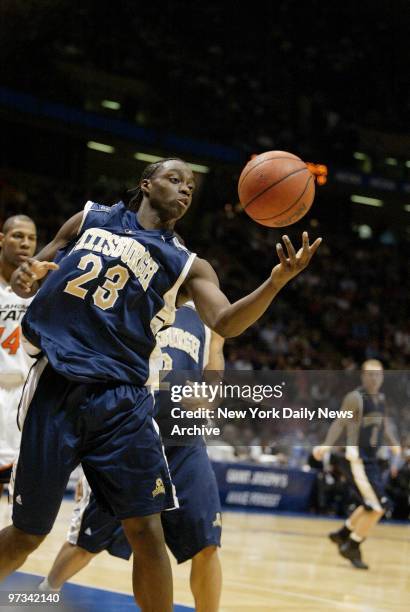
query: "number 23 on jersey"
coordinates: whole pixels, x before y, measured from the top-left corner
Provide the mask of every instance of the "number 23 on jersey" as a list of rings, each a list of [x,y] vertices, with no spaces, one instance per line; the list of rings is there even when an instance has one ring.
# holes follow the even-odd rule
[[[98,307],[103,310],[113,307],[119,296],[119,291],[123,289],[129,278],[129,272],[123,265],[116,265],[107,269],[104,275],[106,281],[95,290],[92,296],[94,304]],[[87,254],[82,257],[78,264],[78,268],[86,272],[68,282],[64,291],[79,298],[84,299],[88,292],[84,285],[88,282],[96,278],[100,275],[103,265],[101,257],[94,254]]]

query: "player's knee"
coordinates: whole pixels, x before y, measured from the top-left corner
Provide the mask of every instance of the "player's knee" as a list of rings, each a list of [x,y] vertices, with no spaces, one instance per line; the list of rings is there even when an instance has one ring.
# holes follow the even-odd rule
[[[381,517],[383,516],[385,512],[385,508],[381,507],[383,506],[378,506],[376,507],[369,504],[365,504],[364,507],[365,511],[370,515]]]
[[[150,543],[150,545],[163,544],[164,540],[160,514],[156,514],[144,517],[136,517],[123,520],[122,523],[126,536],[133,549],[139,547],[145,543]]]
[[[29,534],[13,526],[12,527],[11,538],[14,551],[18,554],[22,554],[24,553],[29,554],[38,548],[38,547],[46,537],[45,535],[39,535]]]
[[[86,560],[91,561],[91,559],[97,555],[99,553],[94,553],[90,552],[79,546],[75,546],[75,552],[77,557],[82,560]]]

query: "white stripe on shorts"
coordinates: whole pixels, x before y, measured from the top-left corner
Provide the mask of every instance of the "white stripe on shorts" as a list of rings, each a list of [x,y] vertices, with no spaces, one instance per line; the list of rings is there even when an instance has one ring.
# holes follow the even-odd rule
[[[350,462],[351,470],[355,483],[361,494],[365,503],[374,510],[379,511],[383,510],[376,493],[370,483],[366,474],[363,462],[361,459],[356,459]]]
[[[44,356],[34,363],[30,370],[25,383],[19,405],[18,412],[17,421],[20,431],[22,431],[25,418],[32,400],[41,376],[48,362],[47,358]]]
[[[177,495],[176,489],[172,481],[172,477],[171,476],[167,459],[162,442],[162,440],[159,427],[157,423],[152,416],[153,425],[155,430],[158,435],[161,446],[162,453],[165,461],[168,473],[172,488],[172,492],[174,507],[165,509],[165,511],[175,510],[180,507],[179,502]]]

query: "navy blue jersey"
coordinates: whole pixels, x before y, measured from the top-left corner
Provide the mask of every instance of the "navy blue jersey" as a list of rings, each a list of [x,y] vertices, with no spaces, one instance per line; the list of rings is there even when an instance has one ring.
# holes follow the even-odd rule
[[[175,315],[175,302],[177,291],[187,275],[195,256],[179,243],[173,232],[162,230],[146,230],[140,226],[135,213],[128,210],[121,201],[111,208],[90,202],[86,204],[84,220],[77,237],[57,258],[60,268],[50,273],[35,297],[23,321],[24,334],[30,342],[43,350],[53,368],[67,378],[86,382],[113,381],[143,385],[149,376],[150,360],[156,345],[155,335],[162,327],[173,323]]]
[[[157,343],[163,354],[163,370],[190,370],[202,372],[208,360],[210,331],[204,325],[194,308],[188,305],[184,305],[177,310],[174,322],[172,326],[162,330],[157,335]]]
[[[377,396],[369,395],[362,387],[357,390],[361,397],[362,405],[362,413],[360,423],[358,446],[359,454],[362,459],[369,460],[376,459],[377,452],[383,441],[384,430],[385,406],[385,400],[384,395],[380,393]]]
[[[189,377],[191,381],[200,379],[203,371],[207,364],[209,354],[210,330],[206,327],[193,307],[183,306],[177,310],[174,325],[160,331],[157,336],[158,345],[162,353],[162,370],[172,370],[172,384],[186,384],[187,371],[189,371]],[[156,408],[158,413],[156,417],[164,441],[168,437],[174,423],[170,414],[171,406],[168,392],[160,392],[157,397]],[[179,382],[179,371],[182,378]],[[183,425],[182,420],[178,423]]]

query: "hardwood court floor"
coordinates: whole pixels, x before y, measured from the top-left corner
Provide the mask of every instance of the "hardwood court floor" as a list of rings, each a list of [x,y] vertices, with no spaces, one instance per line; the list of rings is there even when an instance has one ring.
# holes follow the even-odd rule
[[[327,540],[326,534],[340,524],[330,520],[227,512],[224,516],[223,547],[221,553],[224,575],[224,586],[221,612],[266,612],[270,611],[319,612],[347,611],[366,612],[404,612],[410,610],[410,525],[381,524],[377,527],[373,535],[363,546],[364,557],[371,567],[371,571],[356,570],[336,553],[336,547]],[[131,593],[131,565],[103,553],[73,579],[74,583]],[[40,548],[25,564],[21,571],[46,574],[65,536],[73,502],[64,501],[53,531]],[[178,566],[173,562],[176,603],[193,605],[188,585],[189,563]],[[0,526],[5,524],[5,498],[0,505]]]

